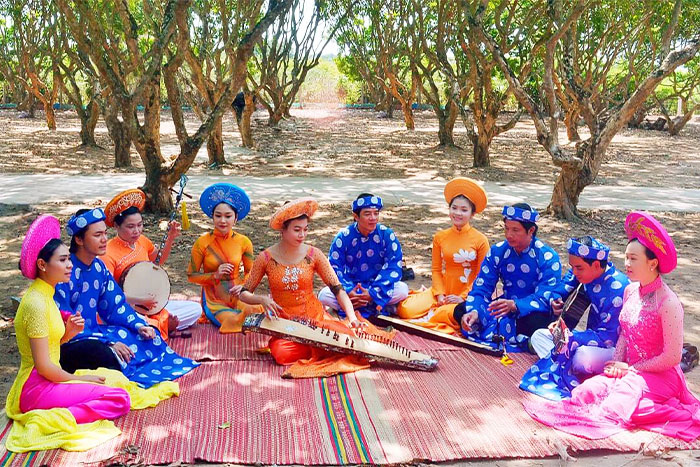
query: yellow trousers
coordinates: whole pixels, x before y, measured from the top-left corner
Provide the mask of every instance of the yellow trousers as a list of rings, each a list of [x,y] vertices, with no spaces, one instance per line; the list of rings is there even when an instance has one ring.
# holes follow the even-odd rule
[[[454,319],[453,314],[456,304],[452,304],[438,305],[437,301],[431,287],[422,291],[410,291],[409,296],[398,305],[397,312],[398,316],[403,319],[409,320],[413,323],[430,329],[449,334],[459,334],[460,330],[460,325]]]

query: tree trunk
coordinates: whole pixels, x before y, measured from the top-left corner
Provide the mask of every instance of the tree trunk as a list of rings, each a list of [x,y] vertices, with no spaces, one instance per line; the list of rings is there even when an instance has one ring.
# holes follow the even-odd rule
[[[146,208],[149,212],[162,213],[170,213],[173,208],[173,203],[172,198],[167,181],[163,172],[163,166],[152,166],[146,173],[146,180],[144,184],[141,188],[146,195]],[[155,160],[158,156],[152,155],[147,160]]]
[[[572,106],[566,111],[564,118],[566,128],[567,132],[567,137],[570,142],[577,142],[581,140],[580,136],[578,132],[577,122],[579,117],[579,112],[571,108]]]
[[[445,110],[437,110],[436,115],[438,116],[439,128],[438,136],[440,146],[454,147],[455,145],[453,133],[454,131],[454,126],[458,115],[457,106],[452,103],[452,101],[448,101],[445,107]]]
[[[121,125],[114,131],[109,131],[111,137],[115,146],[114,152],[115,156],[115,168],[127,168],[132,166],[130,153],[131,147],[131,140],[126,129]]]
[[[578,218],[578,212],[577,207],[580,195],[586,186],[590,185],[595,180],[601,163],[605,155],[607,145],[590,144],[591,140],[596,141],[598,137],[592,136],[590,140],[577,144],[576,155],[583,163],[582,167],[567,163],[562,166],[554,187],[551,200],[546,211],[558,218],[571,221]]]
[[[491,138],[486,135],[481,134],[477,134],[472,138],[473,148],[473,167],[477,168],[490,167],[490,148]]]
[[[668,120],[668,127],[669,135],[673,136],[677,136],[690,120],[693,116],[695,108],[684,114],[682,117],[680,117]]]
[[[275,106],[272,111],[267,110],[269,114],[268,125],[272,127],[276,127],[281,120],[282,120],[284,116],[284,112],[283,108],[279,106]]]
[[[55,113],[52,102],[50,100],[46,100],[43,104],[47,125],[50,130],[55,131],[56,129]]]
[[[394,100],[393,96],[389,93],[384,93],[384,94],[381,100],[375,108],[375,110],[379,111],[383,111],[387,114],[387,118],[393,118],[394,107],[393,109]]]
[[[86,109],[85,112],[79,113],[81,120],[81,128],[80,132],[81,142],[81,146],[97,147],[98,146],[95,139],[95,130],[99,116],[99,108],[95,100],[91,100]]]
[[[132,166],[130,154],[131,144],[131,139],[125,123],[119,120],[115,104],[108,104],[105,113],[105,121],[108,131],[108,133],[114,144],[115,168],[127,168]]]
[[[28,92],[25,96],[22,102],[19,103],[17,110],[27,112],[30,118],[35,118],[35,98],[33,94]]]
[[[402,111],[404,116],[405,125],[407,130],[415,130],[415,124],[413,112],[410,100],[406,100],[401,102]]]
[[[385,94],[383,95],[378,95],[379,99],[375,101],[375,105],[374,110],[378,112],[382,111],[387,112],[388,112],[388,106],[387,102],[388,100]]]
[[[253,95],[247,92],[244,94],[245,102],[245,106],[239,118],[238,114],[236,112],[237,122],[243,146],[249,148],[254,148],[254,140],[252,135],[251,122],[252,116],[255,110],[255,103],[253,99]]]
[[[226,164],[226,161],[224,152],[222,130],[222,119],[220,119],[215,123],[207,141],[207,149],[209,160],[209,166],[221,166]]]
[[[570,166],[564,166],[561,170],[554,187],[551,200],[547,210],[556,217],[569,220],[575,220],[578,216],[577,206],[581,192],[583,191],[584,186],[581,182],[582,174],[580,170]]]
[[[629,129],[630,128],[636,129],[640,127],[645,118],[647,113],[645,108],[639,108],[633,115],[633,116],[627,125]]]

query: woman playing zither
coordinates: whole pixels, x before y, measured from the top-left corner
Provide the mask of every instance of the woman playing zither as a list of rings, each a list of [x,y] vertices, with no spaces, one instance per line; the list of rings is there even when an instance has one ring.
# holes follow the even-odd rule
[[[318,208],[318,204],[313,199],[305,198],[286,204],[274,214],[270,222],[270,227],[281,232],[280,241],[264,251],[258,256],[241,292],[240,298],[243,302],[262,305],[271,316],[280,316],[287,319],[302,318],[315,321],[318,326],[344,334],[354,334],[353,329],[364,329],[368,332],[391,339],[393,334],[381,332],[357,315],[347,294],[341,285],[327,258],[319,249],[305,243],[309,220]],[[284,376],[297,378],[310,377],[323,377],[369,368],[369,363],[365,358],[340,354],[279,338],[272,338],[269,343],[270,352],[277,363],[289,366]],[[317,273],[333,292],[346,315],[346,321],[335,320],[327,313],[313,291],[313,275]],[[258,295],[253,293],[264,276],[268,278],[271,296]]]

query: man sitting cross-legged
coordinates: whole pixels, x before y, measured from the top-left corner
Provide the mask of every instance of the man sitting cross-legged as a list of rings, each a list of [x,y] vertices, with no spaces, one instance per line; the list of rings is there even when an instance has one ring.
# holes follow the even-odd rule
[[[408,296],[408,286],[401,280],[403,262],[401,245],[391,229],[379,223],[379,215],[383,205],[381,198],[368,193],[363,193],[357,197],[352,206],[355,222],[338,233],[331,244],[329,255],[330,262],[344,288],[348,294],[355,310],[360,312],[364,318],[379,314],[395,314],[395,305]],[[326,287],[319,292],[319,300],[326,306],[342,313],[334,294]]]
[[[504,227],[506,240],[492,246],[481,265],[481,269],[466,300],[455,308],[455,321],[461,323],[462,331],[466,338],[494,347],[500,344],[494,341],[494,336],[503,336],[507,351],[521,351],[527,348],[526,343],[535,330],[547,326],[551,321],[549,300],[561,279],[561,266],[557,252],[536,237],[539,214],[527,204],[521,203],[503,208]],[[499,280],[503,283],[503,294],[496,299],[492,298]]]

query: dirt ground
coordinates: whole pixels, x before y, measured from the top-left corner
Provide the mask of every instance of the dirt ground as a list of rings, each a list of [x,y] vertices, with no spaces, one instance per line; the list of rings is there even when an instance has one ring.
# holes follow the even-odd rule
[[[235,125],[229,117],[224,122],[227,159],[230,163],[221,169],[209,171],[205,157],[197,160],[190,173],[233,174],[240,176],[303,176],[401,178],[417,175],[438,179],[464,175],[488,181],[553,183],[557,173],[549,158],[536,143],[531,121],[523,121],[513,130],[497,138],[492,148],[492,168],[470,169],[470,149],[464,129],[457,127],[456,138],[462,149],[445,150],[436,146],[437,120],[425,111],[418,114],[416,132],[407,132],[399,119],[381,119],[373,111],[317,110],[294,111],[295,118],[281,123],[279,130],[266,127],[263,113],[257,112],[254,127],[257,149],[241,149]],[[45,131],[42,119],[19,119],[16,112],[0,110],[0,131],[4,136],[0,151],[1,173],[47,173],[54,172],[90,174],[115,172],[109,139],[103,124],[98,125],[98,143],[105,148],[85,150],[78,147],[79,122],[72,112],[59,112],[57,132]],[[671,179],[675,187],[700,188],[700,122],[697,117],[679,137],[672,138],[661,132],[624,130],[615,139],[596,183],[611,185],[666,186]],[[39,212],[54,214],[63,222],[80,206],[67,203],[49,203],[40,205],[0,205],[0,279],[3,283],[0,298],[0,395],[4,398],[15,376],[19,359],[12,327],[14,306],[9,297],[22,295],[29,284],[16,270],[21,242],[26,229]],[[666,278],[685,306],[685,340],[700,346],[700,289],[698,285],[700,254],[697,247],[700,213],[658,212],[654,213],[669,230],[679,250],[679,268]],[[430,250],[432,234],[449,226],[446,208],[440,211],[428,206],[403,205],[386,207],[381,221],[394,228],[401,240],[407,265],[415,270],[417,279],[408,283],[411,289],[430,284]],[[614,263],[622,267],[625,240],[622,222],[627,212],[611,210],[586,210],[580,221],[569,223],[545,217],[541,223],[540,238],[554,247],[567,265],[564,247],[567,237],[590,234],[606,241],[612,247]],[[197,297],[199,290],[186,280],[186,269],[192,242],[212,226],[193,201],[188,205],[193,226],[177,240],[167,265],[175,298]],[[313,221],[308,242],[326,251],[335,232],[351,221],[349,206],[324,203]],[[257,252],[276,241],[276,234],[266,226],[277,203],[253,203],[251,214],[236,228],[251,238]],[[491,206],[472,223],[494,243],[503,238],[499,206]],[[165,219],[146,214],[146,235],[158,244],[165,228]],[[171,122],[164,117],[162,142],[166,152],[177,149]],[[700,394],[700,368],[687,375],[694,391]],[[133,153],[134,173],[143,170],[137,155]],[[197,122],[191,117],[187,122],[193,129]],[[500,465],[550,465],[537,463]]]
[[[406,131],[398,111],[394,119],[379,118],[377,113],[367,110],[348,110],[333,108],[293,109],[294,119],[282,121],[278,128],[269,128],[265,111],[257,111],[253,117],[254,151],[242,147],[235,122],[230,114],[225,115],[223,126],[227,165],[217,170],[209,170],[205,149],[189,171],[192,175],[203,173],[244,176],[306,176],[400,178],[414,176],[450,178],[456,173],[488,181],[553,183],[558,173],[550,158],[537,142],[532,121],[525,117],[511,130],[495,138],[492,144],[492,167],[474,170],[471,166],[471,145],[461,120],[456,121],[455,134],[456,148],[448,149],[437,146],[437,120],[431,111],[416,112],[416,131]],[[96,138],[102,149],[79,147],[79,120],[73,111],[57,112],[57,131],[48,131],[38,111],[36,119],[20,119],[16,111],[0,110],[0,134],[4,135],[0,153],[0,173],[40,173],[91,174],[115,171],[113,167],[112,145],[103,122],[98,123]],[[696,116],[676,138],[664,132],[624,129],[615,137],[595,183],[613,185],[666,186],[671,176],[676,187],[697,188],[700,174],[700,118]],[[161,145],[164,156],[176,155],[179,150],[170,114],[162,112]],[[132,168],[120,172],[141,172],[143,164],[132,147]],[[186,114],[187,127],[192,135],[199,123],[194,114]],[[566,142],[566,133],[562,130],[560,140]]]

